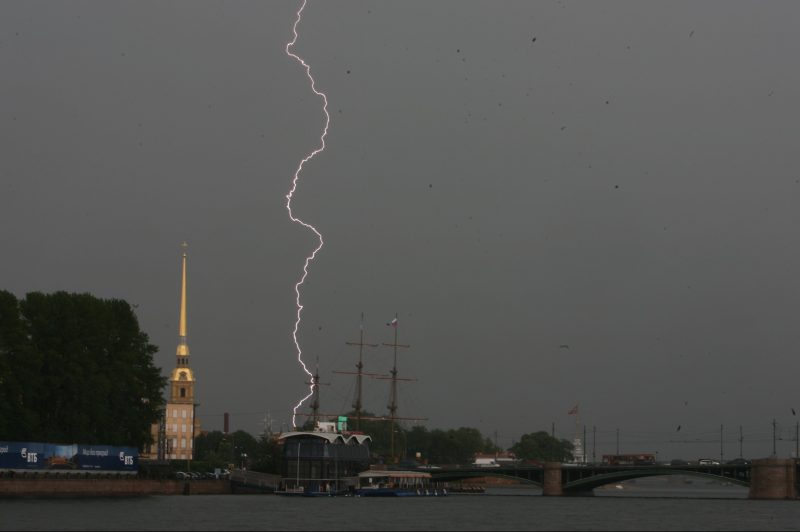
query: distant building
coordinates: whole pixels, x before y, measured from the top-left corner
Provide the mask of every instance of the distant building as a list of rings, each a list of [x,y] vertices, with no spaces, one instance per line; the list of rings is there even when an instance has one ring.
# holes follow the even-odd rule
[[[572,463],[586,463],[586,455],[584,451],[583,445],[583,441],[578,437],[573,438],[573,452],[572,450],[573,458]]]
[[[370,452],[369,445],[371,437],[362,433],[348,432],[344,429],[340,430],[336,423],[318,421],[313,431],[303,431],[283,433],[277,439],[282,446],[283,464],[281,485],[282,491],[294,491],[317,492],[338,491],[355,488],[358,481],[358,474],[370,468]]]
[[[474,458],[473,465],[479,467],[497,467],[515,464],[517,461],[516,456],[511,451],[504,451],[496,453],[475,453]]]
[[[176,355],[176,367],[172,370],[169,382],[169,398],[159,423],[154,423],[151,428],[151,434],[155,443],[147,447],[142,454],[142,458],[157,459],[192,459],[194,439],[201,433],[200,424],[195,415],[195,379],[189,364],[190,353],[187,341],[187,276],[187,256],[184,250],[182,258],[181,295],[180,306],[179,337]]]

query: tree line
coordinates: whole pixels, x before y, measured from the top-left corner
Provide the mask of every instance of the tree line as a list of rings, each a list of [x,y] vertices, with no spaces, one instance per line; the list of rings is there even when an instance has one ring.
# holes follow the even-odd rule
[[[0,291],[0,440],[98,444],[141,447],[150,440],[150,429],[164,405],[163,392],[166,382],[152,358],[157,349],[141,329],[129,303],[118,299],[101,299],[88,294],[57,292],[50,294],[33,292],[20,299],[7,291]]]
[[[142,448],[151,441],[151,424],[157,421],[165,404],[164,392],[167,381],[152,361],[157,349],[143,332],[130,304],[120,299],[101,299],[89,294],[32,292],[20,299],[9,292],[0,290],[0,440],[63,443],[104,444]],[[371,451],[376,462],[419,462],[442,465],[470,464],[476,453],[494,453],[502,450],[477,429],[468,427],[444,430],[415,426],[407,429],[397,424],[375,420],[375,414],[364,412],[359,429],[372,437]],[[244,431],[238,431],[226,436],[217,430],[196,437],[194,458],[219,465],[236,464],[245,461],[254,469],[269,472],[279,472],[281,448],[274,438],[267,436],[255,437]],[[567,461],[572,459],[572,444],[541,431],[524,435],[508,449],[520,460]],[[351,424],[356,413],[349,412]],[[303,429],[310,430],[314,426],[309,423]]]
[[[446,430],[438,429],[430,430],[422,426],[415,426],[409,429],[395,426],[396,435],[395,460],[391,458],[390,423],[382,421],[366,422],[362,420],[361,431],[373,437],[370,446],[373,462],[411,467],[427,464],[445,466],[473,464],[476,453],[496,453],[504,451],[474,428],[464,427]],[[263,434],[257,438],[242,429],[227,435],[219,431],[205,432],[195,439],[195,458],[209,468],[233,466],[238,467],[244,466],[255,471],[278,474],[282,472],[282,446],[275,435]],[[524,435],[508,449],[523,463],[543,463],[549,461],[567,462],[572,460],[573,445],[568,440],[554,438],[544,430]],[[299,430],[313,430],[313,424],[303,425]]]

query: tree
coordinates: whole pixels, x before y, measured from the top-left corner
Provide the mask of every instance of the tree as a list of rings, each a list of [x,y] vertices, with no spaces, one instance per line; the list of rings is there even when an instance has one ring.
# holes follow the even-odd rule
[[[489,438],[487,436],[484,441],[483,448],[484,446],[483,453],[498,453],[504,450],[499,447]]]
[[[423,461],[430,461],[431,434],[424,426],[413,426],[413,427],[405,433],[407,441],[407,448],[410,456],[415,457],[420,456]]]
[[[282,454],[282,447],[276,438],[264,434],[258,440],[257,448],[254,452],[250,468],[255,471],[266,473],[278,474],[281,472]]]
[[[391,454],[391,423],[388,419],[362,419],[365,418],[374,418],[379,417],[372,413],[367,411],[362,411],[362,418],[359,431],[370,436],[372,440],[370,444],[370,451],[373,455],[382,457],[388,462]],[[402,436],[399,435],[399,425],[395,422],[395,454],[402,454],[402,445],[397,443],[402,441]],[[349,428],[353,430],[356,417],[355,411],[347,413]]]
[[[0,377],[3,381],[2,398],[14,410],[0,426],[0,439],[60,443],[102,444],[139,447],[151,442],[150,427],[158,418],[164,403],[163,391],[166,381],[151,359],[158,350],[139,328],[138,320],[127,302],[115,299],[103,300],[90,295],[59,292],[48,294],[32,292],[19,302],[10,292],[0,291]]]
[[[258,442],[255,437],[243,430],[238,430],[229,435],[234,459],[232,463],[239,465],[243,461],[248,462],[257,455]],[[246,458],[242,456],[246,454]]]
[[[429,431],[424,427],[416,426],[404,434],[407,438],[407,447],[411,456],[415,456],[419,453],[422,459],[430,463],[448,465],[473,463],[475,453],[493,452],[494,448],[489,439],[484,437],[476,428],[462,427],[445,431],[438,429]]]
[[[38,429],[39,423],[38,414],[33,404],[40,393],[40,381],[37,368],[41,365],[39,354],[32,352],[20,314],[19,303],[14,295],[6,291],[0,291],[0,439],[12,440],[26,440],[25,435],[32,434]]]
[[[522,435],[520,441],[514,444],[510,450],[515,454],[517,458],[525,460],[566,462],[573,460],[572,452],[574,448],[572,443],[566,440],[554,438],[545,431],[537,431],[539,432]]]
[[[230,461],[230,453],[227,458],[222,463],[219,458],[220,446],[224,438],[224,433],[218,430],[203,432],[195,438],[194,447],[195,459],[201,461],[220,462],[214,464],[218,466],[226,464]]]

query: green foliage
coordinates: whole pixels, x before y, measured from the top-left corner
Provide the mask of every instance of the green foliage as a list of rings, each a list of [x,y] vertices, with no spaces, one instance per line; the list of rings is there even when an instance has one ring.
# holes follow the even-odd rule
[[[244,459],[246,466],[252,469],[254,464],[258,464],[263,468],[269,467],[274,458],[272,449],[263,437],[258,440],[250,434],[241,429],[230,434],[226,435],[220,431],[212,431],[201,434],[195,440],[195,460],[207,462],[215,467],[228,467],[232,464],[237,468],[241,466]]]
[[[476,429],[464,427],[447,430],[436,429],[429,431],[424,427],[416,426],[406,433],[408,442],[407,446],[409,457],[415,457],[418,452],[422,460],[432,464],[449,465],[473,463],[475,453],[494,452],[495,446]]]
[[[282,455],[282,446],[278,444],[277,439],[263,435],[258,441],[257,447],[250,462],[250,469],[259,472],[277,474],[281,473]]]
[[[35,398],[39,392],[37,370],[39,359],[32,351],[26,337],[25,328],[20,315],[19,304],[15,296],[5,291],[0,291],[0,435],[5,435],[8,440],[24,439],[20,435],[30,434],[38,424],[38,413],[32,408]]]
[[[216,467],[229,463],[231,458],[229,451],[227,454],[226,459],[222,459],[220,451],[220,447],[224,438],[224,434],[220,431],[216,431],[204,432],[195,437],[194,446],[194,460],[214,462]]]
[[[433,464],[469,464],[473,462],[475,453],[494,452],[496,447],[476,429],[463,427],[457,429],[443,430],[435,429],[431,431],[421,426],[415,426],[410,429],[405,429],[396,422],[394,428],[394,457],[399,461],[414,461],[418,452],[421,460]],[[371,436],[372,442],[370,446],[373,456],[380,461],[392,463],[392,423],[388,420],[361,419],[361,431]],[[356,421],[353,413],[350,413],[348,423],[350,429],[354,429]],[[365,411],[362,416],[367,418],[376,416]]]
[[[121,300],[102,300],[87,294],[54,293],[49,295],[35,292],[18,301],[14,295],[0,290],[0,426],[0,440],[93,443],[140,447],[151,441],[150,426],[157,420],[164,401],[162,393],[166,382],[151,360],[157,349],[139,328],[138,321],[129,304]]]
[[[485,437],[475,428],[464,427],[447,430],[436,429],[430,430],[422,426],[415,426],[407,430],[395,425],[395,449],[397,458],[401,465],[411,465],[418,462],[439,465],[467,465],[473,463],[475,453],[492,453],[502,451],[490,439]],[[282,447],[275,438],[262,436],[258,439],[243,431],[238,431],[226,437],[219,430],[201,434],[195,441],[196,460],[208,463],[210,467],[226,467],[232,463],[238,468],[241,464],[241,452],[247,453],[247,467],[255,471],[277,474],[281,473]],[[510,449],[520,459],[567,462],[572,460],[573,445],[569,441],[552,438],[546,431],[523,435],[520,441]],[[374,462],[391,463],[389,434],[390,421],[361,419],[361,431],[373,437],[371,448]],[[364,413],[364,417],[375,417]],[[415,459],[419,452],[419,461]]]
[[[237,430],[229,435],[230,447],[235,460],[232,463],[239,465],[243,459],[248,463],[254,458],[257,452],[258,443],[257,439],[250,434],[242,430]],[[246,458],[241,457],[244,454]]]
[[[373,455],[377,457],[385,457],[385,461],[390,462],[392,443],[391,432],[392,424],[389,420],[363,419],[378,417],[371,413],[364,411],[362,414],[362,418],[359,431],[369,435],[372,439],[370,449]],[[403,451],[401,429],[397,423],[394,424],[394,444],[395,456],[403,456]],[[348,428],[351,430],[356,430],[356,422],[355,411],[348,414]]]
[[[567,440],[554,438],[545,431],[537,431],[539,432],[522,435],[520,441],[514,444],[510,450],[515,454],[518,459],[529,460],[533,460],[543,462],[549,461],[566,462],[573,460],[572,452],[574,448],[573,444]]]

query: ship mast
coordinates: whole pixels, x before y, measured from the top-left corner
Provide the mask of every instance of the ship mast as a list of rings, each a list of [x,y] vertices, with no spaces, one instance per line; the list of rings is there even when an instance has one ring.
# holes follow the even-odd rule
[[[385,377],[380,374],[363,372],[363,347],[378,347],[379,344],[372,344],[364,342],[364,315],[362,311],[361,317],[360,334],[360,338],[359,342],[344,342],[348,345],[359,346],[359,357],[357,365],[356,363],[357,372],[345,371],[334,371],[332,373],[352,375],[356,375],[356,394],[354,403],[352,405],[356,413],[356,430],[361,431],[360,425],[361,419],[367,419],[363,415],[363,404],[362,400],[363,384],[363,376],[378,377]],[[368,419],[379,419],[381,418],[369,417]]]
[[[384,346],[393,348],[394,354],[394,358],[393,367],[391,371],[391,377],[390,400],[388,407],[390,414],[391,427],[390,431],[391,451],[391,455],[393,462],[397,462],[394,449],[394,434],[397,406],[397,380],[411,380],[409,379],[397,379],[397,347],[410,348],[410,345],[398,344],[398,329],[397,312],[393,321],[388,324],[394,328],[394,342],[391,344],[383,343]]]
[[[379,344],[371,344],[364,341],[363,324],[364,317],[362,312],[361,334],[359,342],[344,342],[348,345],[359,346],[359,358],[356,367],[358,372],[344,371],[333,371],[333,373],[341,374],[356,375],[356,394],[353,406],[356,413],[357,424],[355,429],[360,431],[360,424],[361,420],[382,421],[391,421],[391,449],[392,459],[395,460],[394,451],[394,430],[395,422],[399,420],[426,421],[428,418],[406,417],[400,417],[396,415],[398,407],[397,400],[397,381],[412,381],[417,379],[397,378],[397,347],[409,348],[411,346],[397,343],[397,314],[393,321],[386,325],[395,327],[394,343],[388,344],[383,342],[383,346],[394,347],[394,363],[391,376],[383,374],[363,372],[363,347],[378,347]],[[363,375],[378,379],[392,380],[389,409],[390,416],[363,416],[362,390]],[[321,417],[327,414],[316,414]]]
[[[320,402],[319,401],[319,388],[320,384],[330,384],[328,383],[320,383],[319,376],[318,356],[317,361],[314,375],[313,375],[310,383],[305,383],[312,386],[312,401],[310,405],[311,413],[311,419],[314,427],[316,427],[320,416],[319,411]]]
[[[355,401],[352,405],[356,414],[356,430],[360,432],[360,425],[362,414],[363,405],[362,402],[362,379],[364,374],[363,371],[363,346],[375,347],[379,344],[369,344],[364,342],[364,315],[362,311],[361,315],[360,332],[360,339],[358,343],[354,342],[346,342],[347,345],[358,346],[359,348],[359,355],[358,362],[356,365],[357,370],[356,375],[356,394]]]

